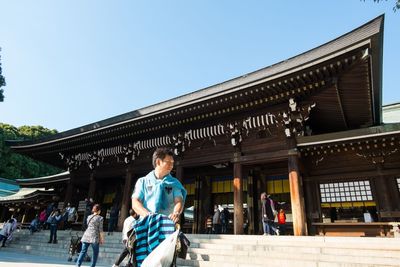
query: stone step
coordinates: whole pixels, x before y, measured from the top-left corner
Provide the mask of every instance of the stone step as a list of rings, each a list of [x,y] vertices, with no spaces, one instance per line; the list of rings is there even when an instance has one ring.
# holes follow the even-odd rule
[[[37,251],[30,250],[26,250],[18,248],[18,247],[11,246],[7,248],[4,249],[8,249],[13,252],[19,253],[30,254],[39,256],[43,256],[57,258],[65,260],[67,262],[69,255],[68,253],[60,251],[50,251],[35,250]],[[115,261],[119,255],[119,253],[116,253],[118,254],[100,252],[99,255],[99,261],[98,259],[99,264],[112,265]],[[90,248],[89,251],[89,255],[92,256],[92,252]],[[78,256],[76,253],[73,257],[75,260]],[[126,263],[127,260],[126,260],[122,263]]]
[[[178,266],[216,266],[220,267],[227,266],[241,267],[278,266],[296,266],[341,267],[390,266],[400,266],[400,239],[390,238],[366,238],[327,237],[313,236],[302,237],[286,236],[262,236],[206,235],[194,235],[188,234],[187,236],[191,242],[187,260],[178,259]],[[68,259],[69,246],[71,237],[82,232],[68,231],[58,231],[58,244],[51,244],[47,243],[50,234],[47,230],[31,235],[28,231],[20,231],[15,234],[15,240],[11,243],[10,248],[16,251],[38,255],[58,257]],[[100,247],[99,263],[111,265],[119,255],[123,248],[120,232],[113,235],[106,235],[105,245]]]
[[[251,250],[260,246],[271,246],[272,243],[275,246],[307,247],[326,248],[326,247],[337,248],[346,248],[369,249],[379,249],[383,250],[392,249],[399,249],[400,239],[390,238],[367,237],[359,238],[348,238],[344,237],[340,238],[336,237],[316,237],[272,236],[245,236],[238,238],[234,238],[234,236],[223,236],[220,238],[212,237],[208,238],[204,235],[193,236],[187,235],[193,246],[198,246],[195,244],[202,244],[206,243],[208,244],[225,245],[227,244],[231,246],[239,245]]]
[[[276,247],[272,245],[264,249],[250,250],[233,250],[225,248],[221,249],[216,249],[198,248],[190,247],[188,251],[190,253],[200,254],[205,255],[223,255],[256,257],[261,256],[268,254],[272,254],[281,252],[289,254],[320,254],[342,256],[342,255],[349,256],[367,256],[387,258],[397,258],[400,262],[400,250],[380,250],[364,249],[356,250],[358,249],[335,248],[318,248],[296,247]]]
[[[199,239],[204,240],[210,240],[211,243],[213,239],[214,240],[231,240],[231,242],[239,241],[244,243],[251,241],[251,242],[258,241],[273,240],[290,241],[295,240],[301,242],[311,242],[316,243],[321,242],[325,243],[334,242],[341,242],[346,241],[346,242],[363,244],[368,243],[381,243],[385,242],[398,243],[398,240],[395,238],[381,237],[361,237],[357,238],[351,237],[341,237],[319,236],[280,236],[272,235],[268,236],[258,235],[243,235],[239,236],[235,235],[218,235],[196,234],[185,234],[191,240]]]
[[[28,251],[33,251],[38,250],[52,252],[58,252],[67,253],[69,252],[69,248],[70,247],[65,244],[45,244],[47,245],[42,244],[41,243],[39,248],[38,245],[39,244],[31,245],[17,243],[15,244],[11,244],[11,246],[20,249]],[[123,247],[121,246],[118,248],[102,246],[100,246],[99,251],[100,253],[105,252],[112,254],[118,254],[122,251]]]
[[[289,253],[285,251],[275,251],[255,252],[251,252],[246,255],[241,255],[238,253],[232,253],[228,250],[211,253],[208,251],[200,249],[193,249],[188,254],[188,259],[193,260],[201,261],[224,262],[240,263],[249,262],[257,264],[261,264],[264,262],[268,262],[273,259],[278,261],[281,259],[289,260],[295,262],[299,261],[303,262],[337,262],[361,264],[368,264],[394,266],[398,266],[399,262],[399,257],[378,257],[371,255],[359,255],[355,256],[343,255],[336,255],[316,253]]]
[[[345,255],[348,253],[356,254],[355,250],[363,252],[365,254],[372,251],[378,255],[383,252],[382,256],[387,252],[393,252],[396,256],[396,253],[400,254],[400,243],[396,245],[384,246],[376,246],[358,247],[355,245],[350,246],[346,245],[341,246],[339,245],[331,246],[331,244],[324,246],[317,247],[306,244],[301,245],[297,244],[295,245],[287,243],[283,244],[281,243],[277,244],[273,242],[267,245],[254,245],[246,244],[242,245],[238,244],[220,243],[217,244],[213,243],[205,243],[207,242],[198,243],[192,242],[190,246],[191,249],[198,248],[207,249],[211,251],[225,250],[226,249],[233,251],[242,251],[243,253],[255,251],[271,251],[269,250],[278,251],[285,251],[295,253],[322,253],[326,251],[331,254],[340,252]],[[295,244],[295,241],[291,242]]]
[[[264,266],[273,267],[285,267],[289,266],[304,267],[374,267],[372,266],[379,267],[389,267],[400,266],[398,265],[381,265],[365,264],[351,263],[329,262],[321,262],[323,261],[317,262],[299,261],[287,260],[283,259],[279,260],[273,259],[267,261],[260,264],[253,263],[247,262],[243,263],[223,262],[197,261],[193,260],[186,260],[178,259],[177,262],[178,266],[203,267],[266,267]]]

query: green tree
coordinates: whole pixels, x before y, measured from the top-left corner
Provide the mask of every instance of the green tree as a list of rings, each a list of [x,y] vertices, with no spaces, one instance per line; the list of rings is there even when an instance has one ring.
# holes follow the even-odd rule
[[[61,172],[61,170],[55,167],[49,165],[42,162],[36,161],[28,157],[13,152],[9,147],[5,145],[5,140],[31,140],[55,134],[58,131],[48,129],[41,126],[22,126],[18,128],[12,125],[0,123],[0,177],[12,179],[37,177],[55,174]]]
[[[3,75],[2,74],[1,59],[1,55],[0,58],[0,102],[3,102],[4,100],[4,93],[3,95],[4,90],[1,88],[6,85],[5,79]],[[0,47],[0,51],[1,53],[1,49]]]
[[[24,137],[25,139],[32,140],[40,138],[46,136],[53,135],[57,133],[57,130],[54,129],[52,130],[45,128],[42,126],[22,126],[18,128],[18,129],[20,136]]]
[[[395,5],[394,3],[393,11],[396,12],[399,8],[400,10],[400,0],[395,0]],[[383,0],[372,0],[377,3],[383,2]],[[364,0],[363,0],[364,2],[366,1]],[[386,1],[388,0],[384,0]]]

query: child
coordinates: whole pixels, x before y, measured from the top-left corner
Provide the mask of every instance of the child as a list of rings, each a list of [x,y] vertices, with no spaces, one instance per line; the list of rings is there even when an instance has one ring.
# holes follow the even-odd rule
[[[280,209],[278,215],[278,219],[279,231],[281,235],[284,235],[285,234],[286,222],[286,217],[285,213],[283,209]]]

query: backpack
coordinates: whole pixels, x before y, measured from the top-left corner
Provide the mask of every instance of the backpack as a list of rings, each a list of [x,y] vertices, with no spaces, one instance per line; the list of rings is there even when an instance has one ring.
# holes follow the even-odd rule
[[[220,214],[220,220],[222,224],[225,224],[227,217],[226,219],[226,214],[224,210],[222,210],[222,212]]]

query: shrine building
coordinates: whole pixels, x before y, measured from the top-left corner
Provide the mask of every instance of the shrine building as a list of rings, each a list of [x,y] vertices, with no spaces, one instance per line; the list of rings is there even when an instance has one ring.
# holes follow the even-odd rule
[[[152,170],[151,156],[156,147],[171,147],[175,154],[174,175],[183,183],[188,192],[185,208],[185,232],[204,233],[206,216],[213,214],[214,204],[228,208],[231,215],[228,231],[234,234],[257,234],[262,232],[260,213],[260,194],[265,191],[286,214],[291,233],[295,235],[318,234],[332,226],[343,226],[350,232],[366,223],[364,213],[370,213],[373,222],[387,222],[397,220],[400,216],[400,123],[382,123],[382,73],[384,16],[382,15],[342,36],[306,52],[251,73],[163,102],[34,141],[9,141],[8,145],[16,152],[69,171],[68,179],[48,181],[58,190],[61,203],[71,203],[76,206],[88,196],[104,206],[104,216],[114,202],[120,207],[119,227],[121,227],[131,205],[131,195],[136,180]]]

